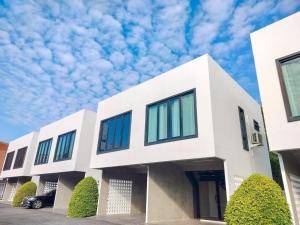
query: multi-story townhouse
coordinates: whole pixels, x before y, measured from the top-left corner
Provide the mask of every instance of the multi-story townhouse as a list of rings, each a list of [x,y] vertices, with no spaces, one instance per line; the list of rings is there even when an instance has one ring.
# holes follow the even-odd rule
[[[33,132],[28,134],[14,140],[10,142],[8,148],[4,163],[0,177],[5,179],[6,183],[4,192],[3,197],[3,201],[12,201],[16,190],[19,186],[28,181],[32,179],[30,173],[31,163],[34,157],[34,152],[36,147],[38,136],[38,132]]]
[[[100,197],[98,207],[98,215],[127,214],[136,214],[145,215],[145,222],[152,222],[193,218],[222,220],[226,204],[232,194],[242,181],[253,173],[257,172],[272,177],[271,172],[263,120],[260,105],[251,97],[208,55],[204,55],[172,70],[100,102],[98,107],[93,148],[90,167],[102,170],[102,180],[100,186]]]
[[[269,142],[270,150],[276,152],[279,157],[285,192],[292,214],[294,220],[294,224],[300,225],[300,127],[300,32],[300,11],[290,16],[261,29],[251,34],[251,38],[257,74],[267,133]]]
[[[56,193],[54,205],[54,210],[66,210],[74,187],[78,182],[86,176],[92,176],[97,179],[101,179],[101,171],[96,171],[89,169],[89,165],[96,117],[96,113],[88,110],[82,110],[41,128],[39,134],[37,147],[34,152],[34,158],[31,164],[32,165],[30,173],[32,175],[39,176],[37,194],[41,194],[47,192],[51,189],[56,188]]]

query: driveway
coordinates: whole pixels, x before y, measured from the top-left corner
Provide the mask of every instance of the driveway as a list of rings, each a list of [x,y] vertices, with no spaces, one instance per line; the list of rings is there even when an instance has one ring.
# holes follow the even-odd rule
[[[145,220],[140,216],[113,216],[95,217],[80,219],[71,219],[60,213],[54,213],[49,209],[44,209],[36,210],[30,209],[14,208],[9,205],[0,203],[0,225],[146,225],[141,221]],[[213,223],[201,223],[198,221],[193,220],[193,221],[172,222],[161,224],[155,224],[158,225],[216,225]]]

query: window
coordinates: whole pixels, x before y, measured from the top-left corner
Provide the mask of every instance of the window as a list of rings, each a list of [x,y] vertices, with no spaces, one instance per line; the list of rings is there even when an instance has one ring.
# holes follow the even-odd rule
[[[100,130],[98,148],[97,152],[98,154],[102,152],[109,151],[125,149],[129,148],[130,124],[131,126],[131,111],[130,111],[114,117],[101,121],[101,126]]]
[[[286,110],[288,119],[289,122],[293,121],[300,120],[300,52],[291,56],[286,57],[282,59],[278,59],[277,62],[281,87]]]
[[[52,143],[52,138],[40,142],[38,146],[38,149],[36,155],[35,162],[34,164],[36,165],[48,163],[49,155]]]
[[[20,149],[17,151],[17,153],[16,157],[13,168],[15,169],[20,168],[24,167],[23,166],[24,160],[26,155],[27,149],[27,147]]]
[[[253,124],[255,131],[259,132],[260,131],[260,127],[258,122],[255,120],[253,120]]]
[[[243,144],[243,149],[249,151],[248,139],[247,132],[245,117],[244,111],[243,109],[239,107],[239,109],[238,107],[239,113],[240,125],[242,138]]]
[[[146,141],[145,139],[146,144],[151,144],[164,142],[176,140],[193,137],[197,136],[196,127],[196,116],[195,95],[195,91],[193,90],[169,98],[147,106]]]
[[[5,163],[3,169],[4,170],[10,170],[12,163],[14,155],[14,151],[12,152],[7,153]]]
[[[58,161],[67,160],[71,159],[73,150],[74,143],[75,139],[76,131],[72,131],[58,136],[58,140],[57,141],[55,154],[54,159],[54,161]]]

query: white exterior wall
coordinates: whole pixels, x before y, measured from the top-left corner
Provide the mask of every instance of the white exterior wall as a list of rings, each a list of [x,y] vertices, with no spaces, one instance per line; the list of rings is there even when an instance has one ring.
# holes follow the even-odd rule
[[[11,167],[11,169],[9,170],[2,171],[0,178],[16,177],[25,176],[30,176],[30,172],[31,164],[33,160],[36,146],[37,146],[38,134],[37,132],[33,132],[28,134],[14,140],[9,143],[8,149],[7,153],[14,151],[15,151]],[[25,148],[23,147],[27,147],[27,149],[23,165],[23,168],[13,169],[13,165],[14,165],[18,149]]]
[[[251,34],[251,39],[259,85],[260,93],[263,106],[266,125],[270,147],[271,151],[277,151],[300,148],[300,121],[288,122],[284,104],[277,70],[275,60],[300,51],[300,11],[284,19],[270,25]]]
[[[214,130],[214,136],[216,156],[221,159],[225,160],[225,171],[228,183],[227,194],[228,198],[235,191],[235,178],[240,178],[244,179],[255,172],[263,174],[272,178],[272,176],[267,143],[264,130],[264,124],[260,105],[239,86],[213,59],[209,58],[210,86],[212,102],[212,110]],[[242,141],[240,124],[238,107],[241,107],[245,113],[249,147],[249,151],[244,150]],[[251,147],[251,135],[254,131],[253,120],[256,120],[259,124],[261,133],[263,137],[263,146],[259,147]]]
[[[89,162],[92,150],[92,142],[94,130],[95,125],[96,113],[91,111],[86,110],[82,110],[55,122],[41,128],[38,143],[53,137],[48,163],[46,164],[34,165],[34,158],[32,161],[31,175],[36,175],[65,172],[74,171],[84,171],[88,170],[89,166]],[[70,160],[66,160],[60,161],[55,162],[53,161],[55,153],[57,140],[59,135],[69,132],[75,130],[76,130],[76,134],[74,143],[72,156]],[[34,152],[35,157],[37,150],[37,146]]]
[[[208,56],[205,55],[194,60],[123,92],[118,94],[99,103],[97,114],[97,118],[91,163],[91,168],[99,168],[128,165],[188,159],[211,157],[215,156],[210,94],[209,85],[208,62]],[[194,138],[146,146],[144,145],[145,135],[146,105],[195,88],[196,88],[197,113],[198,131],[198,138]],[[129,149],[96,155],[100,125],[103,120],[111,117],[132,110],[131,128]]]

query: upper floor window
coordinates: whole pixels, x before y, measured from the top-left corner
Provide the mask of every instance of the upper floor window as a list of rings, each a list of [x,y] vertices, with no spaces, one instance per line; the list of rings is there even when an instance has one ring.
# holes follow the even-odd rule
[[[54,161],[58,161],[67,160],[71,159],[73,150],[74,143],[75,139],[76,131],[72,131],[58,136],[58,140],[57,141],[55,154],[54,159]]]
[[[35,162],[34,164],[36,165],[48,163],[49,155],[52,143],[52,138],[40,142],[38,146],[38,149],[36,155]]]
[[[101,121],[101,126],[100,130],[98,146],[97,153],[101,153],[102,152],[116,150],[125,149],[129,148],[130,129],[131,121],[131,111],[113,117],[105,120]]]
[[[14,155],[15,152],[13,151],[8,153],[7,152],[6,159],[4,165],[3,170],[10,170],[12,163]]]
[[[300,53],[299,53],[280,59],[277,60],[280,81],[285,105],[288,119],[288,121],[291,121],[300,120]]]
[[[255,120],[253,120],[253,122],[254,130],[258,132],[260,131],[260,127],[258,122]]]
[[[146,144],[151,144],[193,137],[195,137],[197,134],[196,116],[195,91],[193,90],[160,101],[156,103],[151,104],[147,106],[146,131]]]
[[[248,140],[247,130],[245,116],[244,110],[240,107],[238,107],[240,123],[241,132],[243,145],[243,149],[249,151],[249,147]]]
[[[16,157],[13,168],[15,169],[20,168],[24,167],[23,166],[23,165],[25,158],[27,150],[27,147],[20,149],[17,151],[17,153]]]

